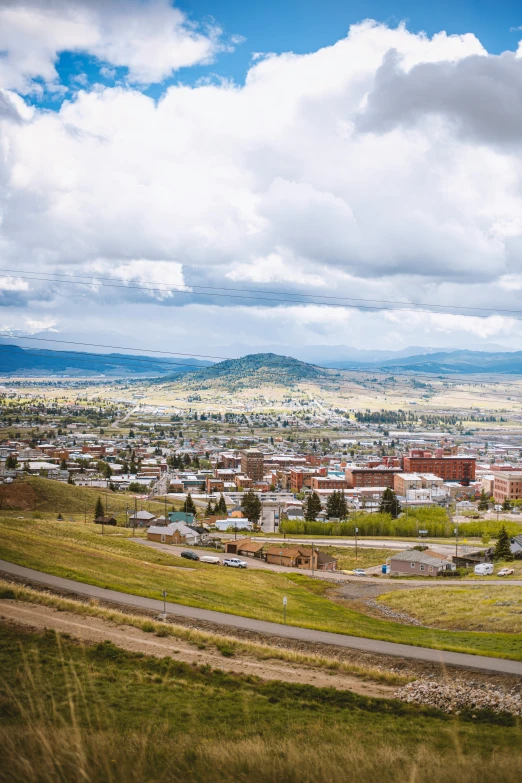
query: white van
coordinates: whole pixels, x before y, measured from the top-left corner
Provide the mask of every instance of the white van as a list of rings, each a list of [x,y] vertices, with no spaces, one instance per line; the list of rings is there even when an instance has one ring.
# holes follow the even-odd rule
[[[483,563],[477,564],[474,568],[474,575],[492,575],[494,570],[493,564],[489,563]]]

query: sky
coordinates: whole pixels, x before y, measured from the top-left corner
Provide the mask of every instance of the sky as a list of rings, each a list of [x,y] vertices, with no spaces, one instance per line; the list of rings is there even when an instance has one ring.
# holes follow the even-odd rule
[[[0,0],[0,334],[224,356],[269,349],[302,356],[343,358],[343,346],[396,351],[411,345],[439,348],[502,346],[522,350],[522,5],[508,1],[463,0],[451,3],[273,0],[255,4],[228,0],[187,0],[174,6],[169,0]]]

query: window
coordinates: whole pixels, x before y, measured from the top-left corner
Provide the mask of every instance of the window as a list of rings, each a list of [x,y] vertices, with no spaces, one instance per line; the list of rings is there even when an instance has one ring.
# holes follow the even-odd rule
[[[432,572],[433,568],[432,566],[429,566],[428,569],[429,572]]]
[[[411,563],[411,568],[415,568],[416,564],[415,563]]]
[[[420,571],[424,571],[425,570],[425,566],[426,565],[422,564],[420,566]]]

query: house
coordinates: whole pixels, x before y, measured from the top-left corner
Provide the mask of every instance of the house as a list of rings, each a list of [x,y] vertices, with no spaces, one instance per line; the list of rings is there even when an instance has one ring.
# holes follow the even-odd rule
[[[390,576],[437,576],[445,571],[455,570],[455,564],[443,558],[435,553],[431,553],[410,549],[393,555],[390,559]]]
[[[100,516],[95,518],[94,522],[97,524],[116,526],[117,522],[115,518],[111,516]]]
[[[272,546],[267,549],[265,558],[267,563],[305,569],[312,569],[312,564],[314,570],[324,570],[335,571],[337,566],[337,560],[334,558],[310,547],[292,547]]]
[[[129,523],[132,527],[137,526],[144,526],[153,524],[156,520],[156,515],[144,510],[141,510],[129,516],[128,519]]]
[[[178,545],[195,545],[200,543],[200,535],[182,522],[180,523],[171,523],[167,526],[150,526],[147,532],[147,539],[150,541]]]
[[[191,513],[182,511],[177,511],[173,512],[168,512],[169,523],[176,522],[183,522],[187,525],[193,525],[195,521],[195,515]]]
[[[488,563],[493,562],[493,548],[489,548],[485,550],[480,550],[452,557],[453,562],[457,568],[474,568],[475,565],[482,563]]]
[[[263,543],[255,542],[248,538],[244,539],[227,541],[224,543],[225,553],[246,557],[252,557],[262,559],[263,557]]]

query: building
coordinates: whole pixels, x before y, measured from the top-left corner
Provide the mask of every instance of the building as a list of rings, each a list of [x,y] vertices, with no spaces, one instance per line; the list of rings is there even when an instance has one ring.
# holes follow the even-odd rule
[[[211,494],[218,492],[223,492],[225,487],[224,481],[220,478],[214,478],[210,476],[206,476],[206,493]]]
[[[383,487],[393,489],[395,475],[402,472],[400,468],[374,467],[375,468],[355,467],[346,468],[345,475],[348,488],[367,487]]]
[[[174,523],[182,522],[190,526],[194,524],[195,520],[195,515],[189,512],[179,511],[172,512],[172,511],[168,513],[169,524]]]
[[[255,482],[262,482],[264,477],[264,456],[262,452],[253,448],[242,450],[240,455],[241,459],[241,473],[251,478]]]
[[[317,550],[310,547],[292,547],[272,546],[267,549],[265,558],[267,563],[271,564],[304,569],[312,569],[312,564],[314,570],[322,570],[335,571],[337,564],[336,559]]]
[[[195,545],[199,543],[200,539],[200,534],[182,522],[177,523],[173,522],[167,526],[150,526],[147,532],[147,539],[151,541],[176,545]]]
[[[435,457],[427,452],[423,452],[421,456],[413,452],[403,458],[403,471],[406,473],[432,473],[446,481],[450,481],[459,482],[466,485],[475,480],[476,470],[476,458],[472,457],[448,456]]]
[[[154,523],[156,519],[156,515],[149,512],[145,510],[142,510],[135,513],[136,514],[129,515],[128,519],[130,526],[139,526],[150,525]]]
[[[493,495],[496,502],[501,503],[505,500],[522,500],[522,472],[516,471],[493,471]]]
[[[455,570],[456,567],[454,563],[440,557],[434,553],[429,553],[425,551],[419,551],[411,549],[393,555],[390,559],[390,576],[437,576],[445,571]]]
[[[263,559],[263,543],[255,542],[248,538],[244,539],[227,541],[224,544],[225,553],[235,555],[242,557],[253,557],[259,559]]]
[[[393,487],[396,494],[405,497],[410,490],[422,489],[422,481],[420,476],[415,473],[411,474],[407,473],[398,473],[394,475],[394,480]]]
[[[347,481],[338,477],[325,476],[327,477],[319,476],[313,476],[311,479],[311,488],[313,491],[322,490],[343,490],[347,488]]]
[[[242,530],[251,531],[254,525],[246,518],[237,518],[227,517],[226,519],[216,520],[214,524],[215,528],[221,532],[225,532],[230,530],[234,531],[234,530],[238,531]]]

